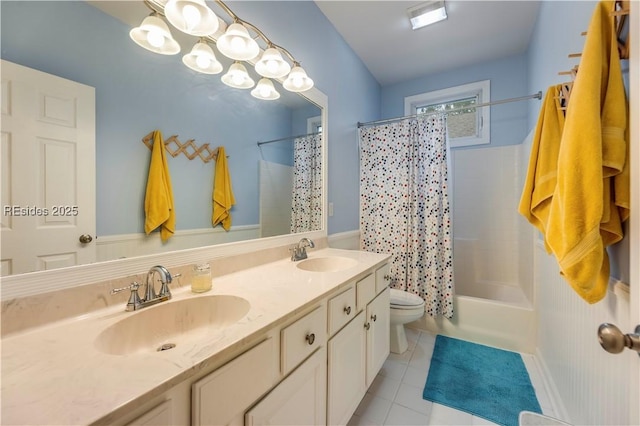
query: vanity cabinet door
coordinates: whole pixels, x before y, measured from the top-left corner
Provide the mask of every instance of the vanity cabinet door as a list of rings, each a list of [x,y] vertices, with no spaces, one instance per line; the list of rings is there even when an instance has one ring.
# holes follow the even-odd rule
[[[369,387],[373,381],[390,353],[390,302],[389,298],[390,290],[387,288],[381,293],[367,306],[365,324],[366,334],[366,386]],[[366,327],[367,322],[370,326]]]
[[[239,415],[241,420],[245,412],[250,406],[270,389],[277,382],[277,370],[274,357],[279,356],[273,338],[269,338],[196,382],[192,386],[192,425],[227,425],[234,421]]]
[[[366,312],[362,311],[346,326],[328,342],[328,384],[327,421],[329,425],[347,424],[366,391],[365,382],[365,362],[366,338],[364,326]]]
[[[272,425],[326,425],[326,374],[327,370],[326,357],[326,348],[323,347],[316,351],[311,357],[295,370],[245,415],[245,426]]]

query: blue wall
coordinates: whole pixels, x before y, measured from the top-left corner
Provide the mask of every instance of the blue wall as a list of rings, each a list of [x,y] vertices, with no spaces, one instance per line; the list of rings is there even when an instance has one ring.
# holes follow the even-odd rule
[[[535,93],[540,89],[529,91],[527,83],[527,58],[524,54],[453,70],[445,73],[430,75],[408,81],[383,87],[382,92],[382,117],[395,117],[404,116],[404,101],[405,97],[483,80],[491,80],[491,101],[523,96]],[[491,106],[491,139],[490,146],[520,144],[527,134],[527,123],[529,103],[539,104],[536,100]],[[487,147],[486,144],[479,147]]]

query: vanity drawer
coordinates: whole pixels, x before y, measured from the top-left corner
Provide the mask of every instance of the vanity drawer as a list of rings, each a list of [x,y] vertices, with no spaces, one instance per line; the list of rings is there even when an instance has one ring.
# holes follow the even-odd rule
[[[385,288],[389,286],[390,282],[390,263],[386,263],[386,264],[377,269],[375,273],[376,293],[377,294],[381,293]]]
[[[339,330],[356,315],[356,293],[355,288],[352,284],[352,286],[340,294],[329,300],[328,313],[328,317],[329,335],[332,335]]]
[[[364,278],[358,281],[356,284],[357,310],[359,311],[363,309],[375,296],[377,294],[376,289],[376,280],[374,274],[369,274]]]
[[[311,312],[281,330],[281,370],[283,374],[287,374],[318,348],[324,346],[326,342],[325,323],[326,325],[326,305],[321,305]]]

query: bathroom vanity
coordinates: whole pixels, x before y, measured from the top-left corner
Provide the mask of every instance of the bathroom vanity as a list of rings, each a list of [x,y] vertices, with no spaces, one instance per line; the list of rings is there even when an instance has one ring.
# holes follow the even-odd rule
[[[346,424],[389,354],[389,320],[388,255],[325,248],[310,251],[308,259],[297,262],[281,259],[214,277],[212,291],[202,294],[192,294],[187,283],[174,290],[172,300],[134,312],[124,312],[124,303],[7,335],[2,342],[2,424],[248,424]],[[11,321],[10,317],[4,309],[2,321]]]

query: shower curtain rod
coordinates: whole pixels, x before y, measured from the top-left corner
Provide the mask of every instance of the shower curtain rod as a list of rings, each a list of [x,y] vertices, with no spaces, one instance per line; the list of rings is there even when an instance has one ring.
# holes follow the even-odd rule
[[[419,114],[410,115],[367,122],[358,122],[357,125],[358,128],[370,125],[375,124],[385,123],[410,118],[427,115],[448,114],[448,113],[472,108],[476,108],[506,103],[514,102],[531,99],[542,99],[542,92],[540,91],[535,94],[531,95],[501,100],[490,102],[483,103],[472,106],[458,108],[443,112],[435,112]]]
[[[323,132],[314,132],[316,133],[311,133],[293,136],[290,136],[271,140],[265,141],[258,141],[257,144],[259,146],[266,144],[282,141],[288,140],[292,140],[298,138],[306,136],[311,136],[320,134]]]

